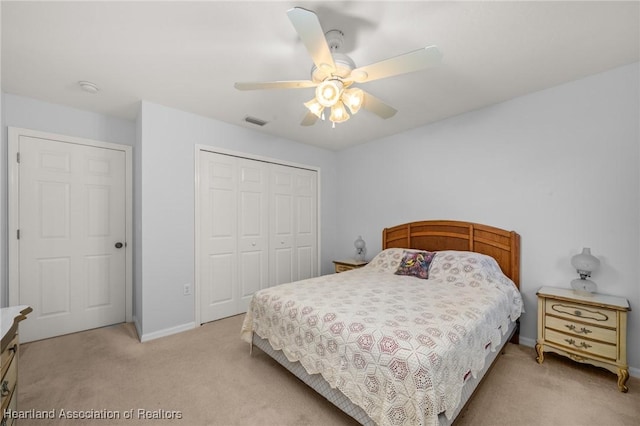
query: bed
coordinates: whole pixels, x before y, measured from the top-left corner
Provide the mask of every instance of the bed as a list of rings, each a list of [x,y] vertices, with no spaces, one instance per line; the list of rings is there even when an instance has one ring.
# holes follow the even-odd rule
[[[523,307],[519,290],[519,238],[518,233],[476,223],[440,220],[414,222],[383,229],[382,250],[365,267],[337,274],[332,274],[260,290],[253,297],[243,323],[240,337],[268,354],[332,403],[362,424],[395,425],[429,425],[452,424],[509,339],[517,342],[518,320]]]

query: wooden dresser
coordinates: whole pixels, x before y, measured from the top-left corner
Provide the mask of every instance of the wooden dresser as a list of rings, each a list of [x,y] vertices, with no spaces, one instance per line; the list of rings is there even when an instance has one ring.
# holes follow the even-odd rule
[[[345,260],[334,260],[333,262],[335,266],[335,272],[338,273],[362,267],[369,263],[366,261],[360,261],[352,259],[347,259]]]
[[[618,297],[599,294],[581,295],[572,290],[552,287],[542,287],[538,292],[538,329],[536,349],[538,363],[544,362],[544,352],[549,351],[568,357],[575,361],[587,363],[604,368],[618,375],[618,387],[621,392],[628,392],[626,384],[629,376],[626,351],[627,327],[627,313],[630,309],[627,299]]]
[[[14,424],[15,419],[11,417],[8,413],[17,411],[17,396],[18,392],[17,387],[19,342],[18,329],[18,323],[26,318],[26,316],[33,309],[25,305],[5,308],[0,309],[1,317],[1,327],[2,335],[0,343],[0,354],[1,376],[0,388],[1,398],[1,409],[2,419],[0,422],[0,426],[10,426]]]

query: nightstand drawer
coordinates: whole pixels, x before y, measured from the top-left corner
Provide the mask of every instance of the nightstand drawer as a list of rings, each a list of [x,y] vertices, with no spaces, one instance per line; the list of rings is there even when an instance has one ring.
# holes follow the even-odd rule
[[[344,272],[363,267],[363,266],[367,265],[368,261],[362,261],[351,259],[347,260],[340,260],[342,261],[334,260],[333,262],[335,266],[335,272],[337,273]]]
[[[546,333],[546,340],[549,342],[564,346],[574,351],[581,351],[587,354],[593,355],[614,360],[617,358],[617,353],[616,346],[586,339],[582,339],[578,337],[561,333],[547,328]]]
[[[576,320],[604,327],[610,327],[615,329],[617,325],[617,318],[616,311],[592,306],[581,305],[563,301],[553,300],[549,300],[546,305],[546,314],[554,315],[572,320]]]
[[[355,269],[351,266],[340,264],[336,264],[335,267],[335,271],[336,273],[348,271],[353,269]]]
[[[17,392],[14,391],[13,393],[10,401],[6,408],[2,411],[7,410],[11,412],[16,412],[17,410]],[[17,422],[14,418],[10,417],[5,417],[0,424],[0,425],[5,426],[11,426],[15,424],[17,424]]]
[[[546,327],[552,329],[577,336],[579,338],[587,337],[587,338],[613,344],[614,346],[617,341],[617,333],[615,329],[609,329],[572,321],[563,318],[559,318],[550,315],[546,317]]]
[[[17,380],[17,361],[15,358],[10,364],[4,376],[0,382],[1,404],[3,411],[9,404],[10,399],[13,395]]]

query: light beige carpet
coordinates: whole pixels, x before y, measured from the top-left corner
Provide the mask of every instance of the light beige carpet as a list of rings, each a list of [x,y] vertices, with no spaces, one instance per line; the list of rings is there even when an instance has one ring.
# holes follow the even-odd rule
[[[238,338],[243,315],[210,323],[190,331],[144,343],[139,342],[131,324],[124,324],[21,345],[19,380],[19,410],[38,414],[54,412],[54,420],[19,420],[19,426],[72,425],[135,425],[356,425],[355,421],[334,407],[257,348],[250,357],[247,344]],[[458,421],[457,425],[640,425],[640,379],[629,379],[629,394],[618,393],[615,375],[600,369],[577,364],[550,354],[542,365],[536,364],[534,349],[509,344],[492,371]],[[61,419],[61,409],[66,417],[94,415],[120,416],[120,420]]]

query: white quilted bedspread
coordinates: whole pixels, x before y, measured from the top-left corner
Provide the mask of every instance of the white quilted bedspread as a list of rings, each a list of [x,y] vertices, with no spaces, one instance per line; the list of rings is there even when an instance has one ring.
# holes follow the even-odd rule
[[[438,413],[444,412],[449,418],[460,401],[465,374],[469,372],[474,375],[484,366],[485,348],[489,341],[494,349],[501,339],[501,329],[506,331],[509,321],[515,321],[522,313],[522,300],[516,287],[501,271],[494,259],[483,255],[467,252],[438,252],[431,265],[428,280],[394,274],[403,253],[403,249],[388,249],[377,255],[366,267],[338,274],[333,274],[264,289],[254,295],[242,328],[242,338],[250,343],[253,332],[269,341],[272,347],[283,352],[290,361],[299,361],[309,374],[320,373],[331,386],[337,388],[359,406],[379,425],[436,425]]]

